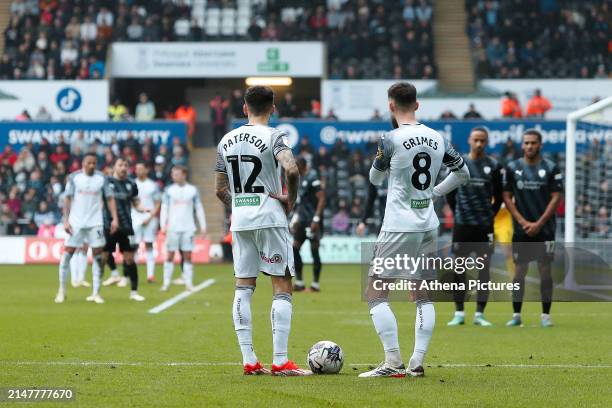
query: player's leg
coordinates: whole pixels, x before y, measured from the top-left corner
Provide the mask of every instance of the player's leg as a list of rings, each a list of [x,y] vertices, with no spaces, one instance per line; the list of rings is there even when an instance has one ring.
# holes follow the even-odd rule
[[[154,218],[149,222],[145,228],[144,233],[144,237],[146,252],[147,278],[148,282],[155,282],[155,265],[156,267],[155,259],[154,244],[157,238],[157,236],[159,225],[157,218]]]
[[[121,282],[122,280],[118,270],[114,256],[115,248],[109,248],[104,251],[108,253],[105,256],[105,265],[108,265],[111,272],[111,276],[103,282],[103,286],[109,286],[117,284]],[[106,238],[107,242],[115,241],[111,237],[109,232],[106,230]]]
[[[428,350],[436,320],[434,303],[427,291],[418,289],[420,283],[424,280],[436,279],[436,271],[423,268],[418,270],[414,273],[414,277],[417,281],[415,286],[417,289],[409,292],[410,300],[414,301],[416,306],[415,335],[415,339],[413,353],[410,359],[407,373],[411,376],[416,377],[424,375],[424,359]],[[416,252],[410,254],[417,257],[419,253],[428,256],[437,256],[437,230],[417,234],[407,234],[408,238],[414,237],[414,241],[422,240],[416,245],[412,245],[412,248],[416,248]]]
[[[295,268],[295,272],[296,278],[294,284],[293,290],[297,292],[303,291],[305,288],[303,277],[303,262],[301,257],[300,250],[306,238],[305,227],[304,228],[301,222],[297,222],[294,227],[294,236],[292,248]]]
[[[145,242],[146,260],[147,282],[151,283],[155,282],[155,258],[153,242]]]
[[[103,246],[94,247],[92,242],[92,253],[93,257],[92,272],[92,278],[93,283],[92,288],[92,296],[87,297],[87,301],[94,302],[100,304],[105,302],[100,295],[101,281],[104,267]]]
[[[90,287],[91,285],[86,280],[86,273],[88,265],[88,254],[89,248],[88,244],[84,244],[79,254],[77,270],[78,272],[78,277],[79,285],[83,287]]]
[[[137,265],[135,260],[135,256],[134,247],[128,242],[130,250],[126,250],[122,252],[124,260],[124,264],[123,265],[125,273],[129,276],[131,288],[129,299],[137,301],[143,301],[146,299],[144,297],[138,294],[138,276]]]
[[[236,279],[236,283],[232,311],[234,326],[239,345],[243,359],[243,373],[246,375],[255,375],[268,374],[271,372],[264,368],[257,358],[253,345],[253,325],[251,309],[252,298],[256,285],[256,280],[258,273],[259,255],[253,239],[253,231],[241,231],[239,232],[233,232],[233,242],[232,249],[234,261],[234,268]]]
[[[413,353],[410,359],[408,369],[408,374],[415,377],[424,375],[424,359],[428,349],[435,325],[435,309],[434,304],[427,291],[423,290],[410,291],[410,299],[415,302],[416,306],[415,339]]]
[[[183,277],[185,285],[187,291],[193,291],[193,277],[194,269],[192,259],[192,252],[194,248],[194,239],[195,241],[194,233],[186,233],[182,233],[179,242],[179,248],[181,252],[182,256],[183,273]]]
[[[320,241],[317,237],[310,240],[311,248],[311,253],[313,261],[313,281],[311,282],[310,289],[311,291],[320,292],[320,278],[322,267],[319,250],[320,246]]]
[[[183,257],[183,278],[185,282],[185,288],[188,292],[193,290],[193,280],[194,268],[192,260],[192,250],[186,251],[182,251]]]
[[[66,289],[66,285],[70,271],[70,262],[75,252],[78,245],[74,244],[79,242],[76,236],[77,232],[73,233],[75,234],[69,236],[66,241],[64,249],[64,253],[62,255],[59,266],[59,288],[55,298],[55,303],[63,303],[65,300]]]
[[[469,233],[463,225],[455,225],[453,231],[452,242],[453,253],[455,257],[462,257],[469,256],[469,250],[466,248],[470,240]],[[453,296],[455,304],[455,312],[453,318],[446,324],[449,326],[457,326],[465,324],[465,313],[464,309],[465,295],[465,290],[457,290],[453,292]],[[466,273],[458,273],[454,272],[453,277],[454,283],[465,286],[467,280]]]
[[[552,302],[553,288],[553,284],[551,268],[551,262],[548,260],[543,260],[538,262],[538,269],[540,277],[540,289],[542,306],[541,325],[543,327],[549,327],[553,326],[550,313]]]
[[[389,304],[388,291],[382,284],[392,282],[396,279],[384,279],[370,275],[366,292],[366,296],[373,324],[383,346],[385,356],[385,360],[374,369],[370,371],[360,374],[359,377],[379,377],[383,376],[392,377],[405,377],[406,373],[405,367],[402,361],[399,344],[397,320]]]
[[[474,324],[478,326],[489,327],[494,325],[484,317],[484,312],[488,301],[489,293],[488,289],[484,289],[482,290],[478,290],[477,295],[477,307],[474,319]],[[483,268],[478,271],[478,278],[480,282],[490,282],[490,270],[491,258],[493,253],[492,250],[479,255],[483,258]]]
[[[185,267],[185,258],[184,253],[181,249],[178,252],[180,259],[179,264],[181,272],[181,273],[178,278],[172,280],[172,284],[177,285],[185,285],[185,281],[184,276],[185,270],[184,265]],[[179,233],[179,237],[178,239],[179,245],[179,249],[180,247],[180,243],[183,236],[183,233]]]
[[[161,290],[164,291],[168,290],[170,285],[172,281],[172,277],[174,269],[174,259],[175,253],[179,248],[179,237],[177,233],[168,231],[166,238],[166,249],[167,253],[166,258],[164,263],[164,267],[163,284]]]
[[[476,247],[476,257],[480,257],[483,261],[483,268],[478,270],[478,280],[481,282],[490,282],[490,269],[491,259],[494,252],[494,241],[493,226],[486,229],[481,229],[479,236],[480,239]],[[477,306],[473,323],[478,326],[489,327],[494,325],[484,317],[484,311],[488,302],[489,294],[488,289],[477,290],[477,298],[476,296]]]
[[[301,369],[292,361],[288,359],[288,342],[292,317],[292,279],[295,274],[294,260],[291,242],[291,237],[287,228],[267,228],[254,231],[255,248],[257,252],[259,269],[271,277],[273,292],[273,297],[270,314],[273,343],[273,354],[272,375],[279,376],[300,376],[313,374],[310,370]],[[265,257],[258,255],[264,253]]]
[[[513,317],[505,325],[510,327],[522,325],[521,313],[525,287],[525,278],[529,267],[529,263],[532,259],[532,248],[533,242],[529,242],[529,237],[514,234],[512,240],[512,256],[515,266],[512,281],[513,285],[518,285],[518,289],[512,292]]]
[[[77,248],[71,258],[70,264],[70,268],[71,286],[74,288],[79,287],[80,281],[79,279],[78,262],[82,248]]]
[[[370,266],[368,284],[365,295],[367,300],[373,324],[383,346],[385,359],[377,368],[359,375],[359,377],[405,377],[406,371],[401,356],[399,344],[397,320],[389,304],[389,291],[385,285],[396,280],[397,276],[393,275],[398,271],[386,269],[381,272],[376,270],[374,261],[381,260],[394,259],[395,255],[399,254],[403,247],[400,234],[390,233],[384,231],[379,234],[374,251],[374,259]]]

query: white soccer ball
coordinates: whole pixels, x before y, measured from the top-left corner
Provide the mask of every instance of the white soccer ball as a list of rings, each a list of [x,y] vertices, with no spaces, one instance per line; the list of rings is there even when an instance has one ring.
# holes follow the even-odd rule
[[[316,374],[338,374],[342,368],[344,362],[343,351],[337,344],[331,341],[320,341],[311,347],[307,357],[307,362],[311,370]]]

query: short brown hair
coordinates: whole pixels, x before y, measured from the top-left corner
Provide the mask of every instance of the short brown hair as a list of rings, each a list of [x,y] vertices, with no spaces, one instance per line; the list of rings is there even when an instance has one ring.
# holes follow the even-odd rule
[[[533,129],[528,129],[523,133],[523,137],[527,135],[533,135],[537,137],[539,143],[542,143],[542,134],[536,129],[535,129],[531,128]]]
[[[417,97],[417,93],[416,88],[412,84],[405,82],[399,82],[392,85],[388,90],[388,98],[393,100],[397,106],[401,109],[409,109],[413,108],[416,103]]]
[[[188,171],[187,167],[183,165],[177,165],[179,164],[172,166],[172,170],[176,170],[175,169],[180,171],[185,175],[187,176],[188,175]]]
[[[245,93],[244,99],[250,112],[256,115],[262,115],[267,113],[271,110],[274,103],[274,91],[269,86],[252,86],[247,89]]]

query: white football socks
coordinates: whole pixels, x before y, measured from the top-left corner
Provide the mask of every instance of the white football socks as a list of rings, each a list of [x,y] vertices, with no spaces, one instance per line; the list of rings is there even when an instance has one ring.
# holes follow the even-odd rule
[[[185,261],[183,264],[183,276],[185,281],[185,285],[187,289],[191,289],[193,286],[193,263],[189,261]]]
[[[394,314],[390,307],[388,302],[377,299],[379,301],[370,302],[370,314],[377,333],[383,345],[385,356],[385,362],[394,367],[398,367],[402,365],[402,361],[399,347],[397,322]]]
[[[83,251],[79,251],[78,253],[77,262],[77,269],[78,273],[77,277],[79,282],[81,282],[85,280],[86,270],[87,272],[88,263],[87,252]]]
[[[277,366],[283,366],[288,360],[288,341],[291,324],[292,310],[292,299],[291,294],[282,292],[274,295],[271,310],[271,317],[273,341],[273,364]]]
[[[97,254],[99,255],[94,255],[93,260],[92,268],[93,286],[93,295],[98,295],[100,291],[102,273],[103,269],[102,258],[101,254]]]
[[[59,287],[60,291],[65,292],[66,286],[66,281],[70,273],[70,262],[73,255],[69,252],[65,251],[62,256],[59,267]]]
[[[252,325],[251,302],[255,287],[250,285],[236,285],[235,294],[233,305],[233,318],[235,330],[243,358],[243,365],[248,364],[254,364],[258,361],[253,348],[252,331]]]
[[[152,248],[147,248],[146,251],[146,257],[147,273],[147,277],[149,278],[153,278],[155,273],[155,260],[154,249]]]
[[[79,270],[78,263],[80,250],[74,252],[71,257],[69,265],[69,268],[71,280],[72,285],[75,286],[80,282],[79,275]]]
[[[435,324],[435,311],[433,302],[429,301],[416,301],[415,339],[414,351],[409,363],[409,368],[412,369],[423,365],[423,361],[429,345]]]
[[[174,268],[174,264],[175,263],[166,261],[165,260],[164,265],[163,286],[169,286],[171,282]]]

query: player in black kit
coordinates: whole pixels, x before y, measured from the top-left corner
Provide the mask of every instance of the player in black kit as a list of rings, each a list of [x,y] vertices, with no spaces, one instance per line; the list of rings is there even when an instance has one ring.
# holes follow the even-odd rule
[[[460,187],[447,196],[447,200],[454,214],[455,224],[453,230],[453,251],[455,256],[467,258],[473,253],[484,260],[484,268],[478,271],[478,280],[485,282],[490,281],[490,259],[493,252],[493,226],[495,216],[502,204],[502,188],[501,167],[496,160],[485,154],[485,149],[488,142],[488,132],[486,128],[478,127],[471,130],[468,142],[470,146],[470,154],[462,156],[468,168],[471,176],[469,183]],[[485,319],[483,314],[488,298],[488,290],[482,290],[477,292],[477,308],[473,323],[479,326],[492,326],[490,322]],[[455,291],[456,312],[452,320],[448,322],[449,326],[464,325],[464,309],[465,291]],[[454,278],[456,283],[466,283],[466,275],[455,273]]]
[[[325,203],[325,194],[316,170],[312,170],[304,157],[298,157],[296,161],[302,180],[297,199],[295,208],[290,227],[294,237],[293,247],[296,278],[294,286],[294,291],[303,291],[305,287],[303,279],[303,266],[300,249],[307,238],[310,240],[310,244],[313,261],[313,280],[309,289],[316,292],[320,291],[320,277],[322,266],[319,253],[319,246],[323,231],[323,223],[322,216]]]
[[[137,266],[135,262],[134,255],[137,248],[134,239],[134,233],[132,225],[131,212],[132,204],[137,211],[147,211],[140,208],[138,196],[138,189],[136,183],[128,178],[128,162],[122,158],[117,158],[113,167],[113,176],[108,178],[109,186],[112,190],[114,194],[117,208],[117,213],[119,221],[119,229],[113,234],[110,233],[110,213],[105,205],[104,212],[104,228],[106,243],[104,248],[103,257],[105,261],[111,254],[115,252],[117,245],[123,256],[123,262],[124,274],[129,277],[131,284],[130,300],[141,301],[146,299],[137,293],[138,283],[138,279]]]
[[[541,157],[542,137],[541,133],[533,128],[523,134],[522,145],[524,156],[507,164],[504,170],[504,201],[513,218],[514,231],[512,249],[516,270],[513,282],[520,284],[520,290],[513,291],[513,317],[506,325],[519,327],[522,323],[520,316],[524,291],[525,278],[530,261],[537,261],[540,278],[540,289],[542,300],[541,327],[551,327],[550,310],[552,301],[553,283],[551,273],[551,264],[554,256],[555,224],[555,214],[561,199],[562,183],[562,175],[557,165],[551,161]]]

